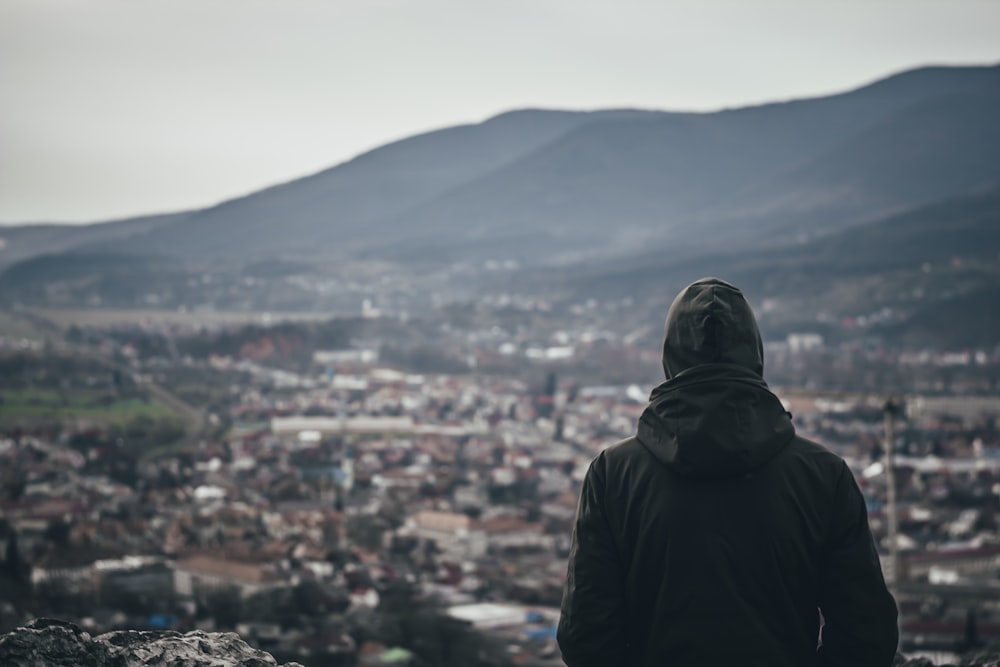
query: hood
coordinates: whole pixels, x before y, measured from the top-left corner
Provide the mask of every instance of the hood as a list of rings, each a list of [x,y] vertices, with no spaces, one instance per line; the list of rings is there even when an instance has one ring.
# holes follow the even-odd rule
[[[665,374],[668,380],[686,369],[706,364],[727,363],[743,367],[762,377],[763,371],[763,346],[757,323],[749,304],[740,290],[729,283],[716,278],[705,278],[693,283],[679,293],[669,309],[666,320],[662,362]]]
[[[795,435],[791,417],[763,380],[763,347],[758,327],[751,308],[740,290],[720,279],[708,278],[693,283],[679,294],[668,311],[663,352],[663,366],[667,379],[652,392],[649,404],[640,417],[637,438],[656,458],[679,474],[700,478],[728,477],[751,474],[785,447]]]

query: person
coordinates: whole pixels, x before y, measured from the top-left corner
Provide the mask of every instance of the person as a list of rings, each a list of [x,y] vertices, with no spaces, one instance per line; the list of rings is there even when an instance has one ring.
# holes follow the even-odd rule
[[[861,493],[845,461],[821,446],[796,435],[790,416],[763,380],[763,344],[753,312],[740,290],[722,280],[706,277],[681,291],[668,311],[662,360],[666,381],[654,389],[638,423],[636,435],[605,449],[592,462],[582,483],[556,639],[568,667],[635,666],[888,667],[893,662],[898,640],[896,603],[885,585]]]

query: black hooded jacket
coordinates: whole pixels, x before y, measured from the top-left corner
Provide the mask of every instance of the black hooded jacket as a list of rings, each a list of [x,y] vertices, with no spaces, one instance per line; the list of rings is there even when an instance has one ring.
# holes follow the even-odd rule
[[[885,586],[861,493],[844,461],[819,445],[796,436],[790,417],[762,379],[763,349],[755,318],[741,291],[718,279],[703,279],[682,290],[668,312],[662,362],[667,380],[653,391],[634,436],[604,450],[591,465],[582,486],[557,638],[568,667],[613,666],[695,667],[721,665],[784,667],[888,667],[893,661],[898,639],[896,604]],[[821,610],[824,623],[821,647],[817,649]]]

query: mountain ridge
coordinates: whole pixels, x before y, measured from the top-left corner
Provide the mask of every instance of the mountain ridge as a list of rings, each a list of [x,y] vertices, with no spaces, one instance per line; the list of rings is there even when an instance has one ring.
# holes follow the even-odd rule
[[[575,111],[524,109],[505,112],[479,123],[445,128],[393,142],[322,171],[201,210],[108,223],[90,228],[7,228],[0,263],[0,302],[184,305],[182,295],[210,308],[339,308],[368,299],[395,310],[498,290],[580,296],[583,288],[598,294],[647,289],[721,268],[793,301],[816,291],[804,276],[811,270],[829,290],[828,302],[844,304],[847,293],[874,307],[857,280],[881,272],[902,290],[892,248],[925,252],[950,247],[949,230],[989,247],[1000,175],[1000,64],[982,67],[932,67],[902,73],[835,95],[709,112],[676,112],[634,109]],[[275,261],[294,269],[260,278],[248,267]],[[972,276],[946,278],[983,285],[993,268]],[[910,263],[899,269],[912,278],[922,264],[908,254]],[[989,248],[983,267],[998,262],[1000,248]],[[516,269],[482,271],[487,262]],[[104,272],[129,285],[112,287]]]
[[[499,114],[479,123],[442,128],[402,139],[364,152],[348,160],[302,178],[294,179],[207,207],[187,212],[175,222],[216,217],[222,212],[229,215],[248,201],[260,201],[260,196],[273,196],[290,190],[300,190],[323,180],[380,162],[384,163],[388,153],[453,136],[457,133],[469,133],[478,128],[520,121],[530,116],[532,124],[520,123],[520,133],[526,127],[539,124],[539,118],[557,122],[564,121],[557,130],[567,127],[566,119],[577,119],[577,126],[606,114],[642,116],[649,118],[706,118],[727,119],[736,116],[747,118],[780,111],[784,115],[808,110],[818,104],[835,105],[837,118],[852,118],[857,112],[859,96],[868,99],[868,106],[885,104],[886,99],[909,99],[926,95],[926,87],[947,85],[951,90],[967,90],[981,88],[985,79],[993,79],[994,84],[1000,82],[1000,64],[982,67],[930,66],[898,73],[878,79],[856,89],[835,94],[706,112],[681,112],[628,109],[585,111],[569,111],[545,109],[517,109]],[[149,237],[154,245],[163,240],[163,231]],[[380,210],[369,216],[362,211],[360,218],[382,217],[385,212]],[[387,164],[377,164],[376,171],[384,171],[392,167]],[[418,177],[411,167],[408,179]],[[399,208],[406,208],[409,200],[401,203]],[[429,194],[441,194],[440,188],[431,188],[438,191]],[[429,198],[421,196],[419,200],[426,202]],[[506,163],[501,158],[496,164]],[[194,226],[193,221],[183,226]],[[787,124],[783,118],[777,122]],[[547,135],[553,138],[558,132]],[[398,157],[389,162],[399,162]]]

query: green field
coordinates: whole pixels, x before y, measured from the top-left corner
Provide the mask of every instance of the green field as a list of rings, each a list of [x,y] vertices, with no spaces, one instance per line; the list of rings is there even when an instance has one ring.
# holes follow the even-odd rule
[[[145,417],[157,419],[174,417],[174,413],[164,406],[136,397],[117,397],[107,392],[92,392],[80,390],[63,391],[44,389],[26,389],[22,390],[0,390],[0,420],[7,422],[28,422],[82,420],[110,424],[124,424],[136,417]]]
[[[322,321],[330,318],[329,314],[306,312],[282,312],[264,313],[256,311],[184,311],[161,309],[89,308],[70,308],[39,307],[27,309],[30,314],[64,330],[74,325],[83,328],[146,324],[181,325],[202,325],[206,326],[221,325],[269,325],[285,322],[299,322]]]
[[[0,311],[0,337],[16,339],[41,340],[45,339],[46,333],[41,329],[23,317],[7,312]]]

